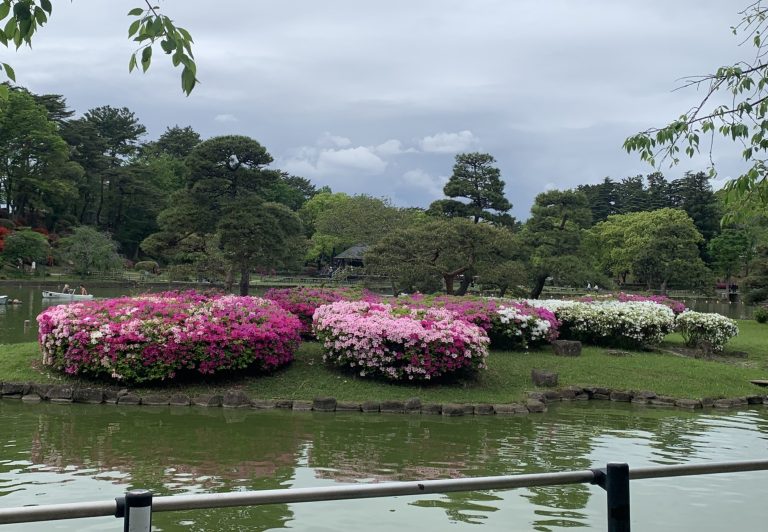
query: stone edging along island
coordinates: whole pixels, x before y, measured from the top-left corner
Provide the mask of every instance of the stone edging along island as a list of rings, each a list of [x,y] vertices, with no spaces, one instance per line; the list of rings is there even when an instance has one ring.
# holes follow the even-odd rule
[[[269,400],[252,398],[240,389],[230,389],[221,394],[207,394],[192,396],[185,394],[152,394],[140,395],[124,389],[11,382],[2,382],[0,386],[0,397],[4,399],[19,399],[25,402],[49,401],[55,403],[68,403],[167,406],[194,406],[236,408],[269,409],[277,408],[298,411],[387,413],[402,413],[451,416],[476,415],[516,415],[546,412],[548,402],[600,400],[664,407],[676,407],[692,410],[708,408],[725,409],[750,405],[768,405],[768,395],[755,395],[733,398],[676,399],[671,397],[658,395],[650,391],[632,391],[614,390],[602,387],[568,387],[563,389],[529,392],[526,403],[493,404],[423,403],[419,399],[354,402],[338,401],[332,397],[316,398],[312,400]]]

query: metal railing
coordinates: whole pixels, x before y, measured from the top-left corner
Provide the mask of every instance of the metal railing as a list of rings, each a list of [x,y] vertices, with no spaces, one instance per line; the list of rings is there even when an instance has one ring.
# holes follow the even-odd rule
[[[0,525],[7,524],[107,516],[114,516],[124,520],[124,530],[132,532],[150,532],[152,513],[172,511],[355,499],[487,490],[495,490],[590,483],[601,486],[607,492],[607,532],[630,532],[630,480],[768,470],[768,460],[647,467],[630,469],[627,463],[609,463],[606,468],[553,473],[399,482],[364,485],[359,484],[318,488],[296,488],[192,495],[154,496],[148,490],[133,490],[113,500],[77,503],[18,507],[0,509]]]

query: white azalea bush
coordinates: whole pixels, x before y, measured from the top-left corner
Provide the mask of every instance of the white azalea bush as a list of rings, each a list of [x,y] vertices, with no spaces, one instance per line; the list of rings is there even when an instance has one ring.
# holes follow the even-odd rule
[[[489,331],[492,346],[498,349],[526,349],[549,343],[557,339],[559,332],[559,323],[552,311],[541,307],[535,307],[525,303],[509,302],[499,306],[491,318],[491,327]]]
[[[735,321],[719,314],[713,313],[703,313],[691,311],[686,311],[677,316],[675,328],[683,337],[685,344],[690,347],[699,347],[706,343],[715,352],[721,352],[730,339],[736,336],[739,331]]]
[[[565,338],[579,340],[585,343],[617,347],[634,348],[661,343],[666,335],[673,331],[675,324],[675,313],[667,306],[651,302],[626,302],[610,301],[608,302],[573,302],[559,307],[555,313],[561,324],[561,335]]]

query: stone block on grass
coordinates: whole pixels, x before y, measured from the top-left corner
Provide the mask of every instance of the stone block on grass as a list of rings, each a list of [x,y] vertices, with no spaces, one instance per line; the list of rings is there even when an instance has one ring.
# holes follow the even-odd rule
[[[185,394],[173,394],[168,401],[171,406],[188,406],[191,404],[191,400],[189,396]]]
[[[221,407],[223,402],[223,396],[219,394],[202,394],[194,397],[192,401],[194,405],[198,406],[211,407]]]
[[[74,403],[100,404],[104,402],[104,393],[103,389],[86,387],[87,388],[76,388],[73,392],[72,398]]]
[[[576,357],[581,355],[582,345],[580,341],[560,340],[556,340],[552,342],[553,353],[557,356]]]
[[[540,401],[532,400],[527,400],[526,407],[529,413],[542,413],[547,411],[547,407],[546,404]]]
[[[142,398],[136,394],[132,393],[126,393],[122,394],[119,394],[117,400],[117,404],[122,405],[140,405],[142,402]]]
[[[550,371],[539,369],[531,369],[531,378],[534,385],[544,387],[553,387],[558,385],[558,373]]]
[[[380,412],[380,403],[373,401],[367,401],[362,403],[361,408],[362,412],[369,413],[376,413]]]
[[[442,415],[448,417],[464,416],[464,410],[463,405],[456,404],[452,404],[442,404]]]
[[[142,397],[142,404],[148,406],[165,406],[169,405],[169,400],[168,396],[163,395],[159,394],[150,394]]]
[[[346,412],[361,412],[361,407],[360,403],[352,402],[339,401],[336,405],[336,411],[339,412],[345,411]]]
[[[433,415],[442,415],[442,404],[432,403],[428,403],[423,405],[422,404],[421,412],[422,414]]]
[[[404,406],[406,413],[420,413],[422,407],[422,403],[419,397],[414,397],[416,398],[411,398],[406,401]]]
[[[294,400],[292,406],[292,411],[312,411],[312,401]]]
[[[479,404],[475,405],[474,412],[475,415],[493,415],[495,412],[492,404]]]

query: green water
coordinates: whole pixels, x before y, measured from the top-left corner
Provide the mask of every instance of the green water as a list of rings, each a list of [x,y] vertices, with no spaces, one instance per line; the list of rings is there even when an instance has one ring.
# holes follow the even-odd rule
[[[149,488],[159,494],[199,493],[422,479],[433,479],[558,471],[602,466],[609,461],[627,461],[633,466],[767,458],[768,408],[736,412],[697,414],[681,411],[594,402],[554,406],[547,415],[446,418],[435,416],[210,409],[31,404],[5,399],[0,406],[0,507],[110,499],[130,488]],[[154,514],[155,530],[364,530],[524,530],[605,529],[605,495],[598,487],[579,485],[491,492],[417,496]],[[768,472],[759,472],[632,482],[633,530],[734,531],[734,517],[738,516],[738,531],[765,531],[764,489]],[[114,517],[0,527],[4,531],[95,531],[123,529]]]

